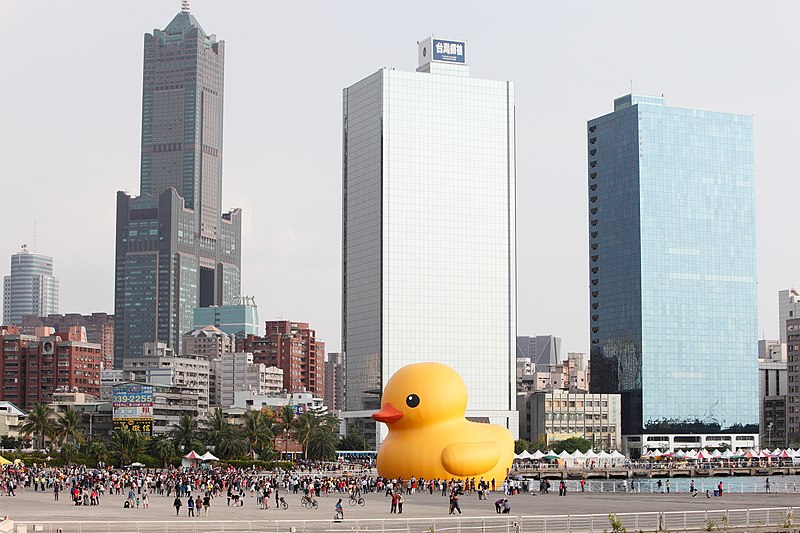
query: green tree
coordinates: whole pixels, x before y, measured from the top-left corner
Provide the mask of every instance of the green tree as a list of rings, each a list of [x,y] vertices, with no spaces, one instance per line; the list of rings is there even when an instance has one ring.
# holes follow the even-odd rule
[[[306,457],[315,460],[334,460],[336,456],[336,447],[339,441],[338,435],[332,431],[327,427],[315,427],[309,434],[306,446]]]
[[[525,439],[520,439],[515,441],[515,448],[514,453],[519,454],[527,450],[532,446],[531,442]]]
[[[28,413],[28,415],[24,422],[20,427],[20,434],[27,438],[33,435],[36,439],[36,445],[37,449],[43,449],[45,444],[45,438],[48,437],[52,438],[54,431],[54,425],[51,418],[53,413],[52,409],[47,405],[43,403],[36,403]]]
[[[106,462],[109,454],[107,443],[100,438],[93,437],[82,444],[81,448],[81,452],[92,459],[97,463]]]
[[[70,465],[74,463],[76,458],[78,454],[78,449],[74,443],[69,442],[62,445],[60,452],[60,456],[66,465]]]
[[[214,446],[215,454],[223,459],[229,459],[241,456],[247,453],[248,446],[240,432],[237,428],[228,421],[220,408],[216,408],[213,412],[207,423],[206,434],[206,441]]]
[[[249,455],[254,452],[270,450],[273,446],[274,436],[272,429],[272,420],[261,411],[256,410],[246,411],[243,421],[243,424],[240,430],[242,436],[247,444]]]
[[[192,415],[185,413],[179,418],[177,424],[173,425],[170,434],[177,449],[182,450],[186,452],[190,451],[199,440],[199,433],[197,421]]]
[[[54,427],[54,435],[59,443],[77,443],[81,444],[85,441],[85,437],[79,428],[79,419],[78,414],[73,408],[69,408],[59,416]]]
[[[294,424],[296,437],[303,448],[304,457],[309,457],[308,452],[308,448],[312,435],[317,430],[328,433],[334,436],[334,449],[339,440],[335,433],[340,421],[331,413],[318,409],[310,409],[296,418]],[[326,442],[329,437],[325,436]],[[319,438],[320,434],[315,436]]]
[[[355,451],[362,451],[367,449],[367,445],[363,435],[356,433],[351,433],[346,436],[342,438],[338,445],[338,450]]]
[[[144,437],[138,432],[131,432],[128,428],[123,426],[121,429],[114,431],[111,442],[111,448],[116,454],[119,459],[121,465],[126,465],[135,461],[143,454],[145,447]]]
[[[175,446],[171,440],[163,436],[151,440],[149,446],[151,455],[160,461],[163,468],[166,468],[170,463],[175,454]]]
[[[575,450],[579,450],[583,453],[586,453],[592,446],[591,442],[583,438],[577,437],[573,437],[554,443],[553,447],[553,451],[558,454],[565,450],[570,454],[574,453]]]

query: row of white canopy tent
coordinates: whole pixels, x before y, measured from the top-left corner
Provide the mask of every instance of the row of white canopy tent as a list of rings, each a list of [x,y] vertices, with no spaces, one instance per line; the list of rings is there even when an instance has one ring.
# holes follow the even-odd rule
[[[537,449],[533,454],[526,450],[519,454],[515,454],[515,460],[550,460],[561,459],[567,464],[594,462],[598,464],[616,464],[626,459],[621,453],[615,450],[610,453],[604,451],[596,452],[590,449],[586,453],[576,450],[571,454],[565,450],[558,454],[551,450],[545,453]]]
[[[642,454],[642,459],[652,459],[665,458],[707,461],[722,460],[749,459],[791,459],[800,458],[800,450],[796,450],[789,448],[782,450],[777,448],[771,451],[768,449],[751,449],[744,452],[739,451],[735,452],[728,450],[721,452],[717,450],[710,451],[705,449],[680,450],[673,452],[668,451],[664,452],[657,449],[652,451],[648,451]]]
[[[201,455],[192,450],[186,455],[182,457],[182,467],[189,467],[194,466],[196,463],[200,463],[208,461],[218,461],[219,459],[210,452],[207,451],[205,454]]]

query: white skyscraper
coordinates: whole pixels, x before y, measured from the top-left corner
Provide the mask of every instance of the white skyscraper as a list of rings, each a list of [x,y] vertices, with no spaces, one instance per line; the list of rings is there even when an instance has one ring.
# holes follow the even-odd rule
[[[515,352],[516,332],[515,119],[513,82],[470,78],[466,59],[466,42],[429,38],[419,43],[419,67],[415,73],[383,68],[343,91],[343,336],[346,388],[345,413],[348,429],[363,432],[369,443],[381,439],[387,429],[367,417],[380,407],[380,391],[394,372],[410,363],[434,361],[450,365],[465,379],[469,394],[467,416],[507,426],[517,436],[518,426],[515,398]]]
[[[22,325],[22,316],[37,316],[41,317],[58,313],[58,279],[53,276],[53,261],[52,257],[30,253],[25,245],[21,251],[11,256],[11,268],[10,275],[4,277],[3,308],[3,325]]]

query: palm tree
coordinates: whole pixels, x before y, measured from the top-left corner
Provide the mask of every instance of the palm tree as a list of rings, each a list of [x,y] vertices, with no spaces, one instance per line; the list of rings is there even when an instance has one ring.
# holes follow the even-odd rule
[[[54,427],[51,418],[53,411],[49,406],[43,403],[36,403],[29,412],[27,418],[20,428],[20,433],[26,438],[34,435],[36,438],[37,449],[44,449],[44,438],[52,436]]]
[[[309,449],[309,443],[314,433],[318,430],[331,435],[335,438],[330,439],[334,444],[334,451],[339,439],[335,434],[335,430],[338,428],[339,420],[331,413],[318,409],[312,409],[299,416],[295,422],[296,437],[303,447],[304,456],[308,457]],[[320,438],[318,433],[317,438]]]
[[[176,447],[180,450],[189,450],[198,440],[199,435],[197,421],[192,415],[185,413],[180,418],[177,424],[172,427],[171,435],[175,443]]]
[[[262,411],[246,411],[244,418],[244,422],[240,432],[248,445],[248,452],[252,455],[255,450],[259,449],[263,450],[271,447],[273,442],[274,437],[271,426],[271,421]]]
[[[144,440],[139,432],[131,432],[125,425],[120,429],[115,431],[112,437],[111,444],[112,450],[117,453],[121,465],[129,464],[137,459],[143,453],[145,446]]]
[[[247,452],[247,445],[238,429],[229,422],[220,408],[216,408],[207,423],[207,427],[205,431],[206,437],[206,441],[213,445],[215,449],[215,453],[222,458],[232,458],[243,455]]]
[[[310,459],[327,460],[331,460],[335,459],[336,453],[336,449],[339,439],[337,434],[325,427],[316,427],[311,432],[308,438],[307,445],[307,452],[306,457]]]
[[[78,427],[79,425],[78,413],[74,409],[70,408],[63,412],[59,417],[55,425],[54,432],[55,436],[60,443],[83,443],[85,440],[84,436]]]
[[[85,442],[81,447],[81,453],[82,453],[94,459],[98,463],[105,463],[108,458],[108,450],[106,441],[99,438],[92,438]]]
[[[78,449],[74,443],[64,443],[61,448],[60,454],[65,464],[69,465],[73,464],[75,459],[78,454]]]
[[[164,437],[158,437],[160,438],[153,439],[150,444],[152,455],[161,461],[163,469],[167,467],[172,459],[175,455],[175,447],[172,441]]]

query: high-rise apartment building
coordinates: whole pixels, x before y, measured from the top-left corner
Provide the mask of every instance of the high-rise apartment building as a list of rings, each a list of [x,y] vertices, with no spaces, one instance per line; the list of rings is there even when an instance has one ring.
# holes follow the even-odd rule
[[[282,393],[283,387],[283,371],[276,367],[268,367],[262,363],[254,363],[254,357],[252,353],[238,352],[223,355],[210,361],[211,379],[211,385],[210,400],[212,404],[224,408],[231,407],[234,403],[234,396],[236,391],[251,391],[254,396],[259,396]]]
[[[1,327],[0,332],[0,376],[2,376],[2,389],[0,389],[0,400],[9,401],[24,409],[31,409],[33,404],[50,402],[55,391],[71,391],[85,393],[100,397],[101,368],[102,358],[100,345],[84,342],[76,328],[49,336],[40,337],[21,334],[18,327]]]
[[[623,431],[629,449],[674,443],[677,434],[710,435],[734,448],[757,444],[758,420],[757,323],[755,221],[755,181],[753,161],[752,116],[667,107],[663,97],[628,95],[614,100],[614,112],[588,121],[588,159],[591,379],[592,392],[622,392]]]
[[[193,312],[196,307],[229,304],[240,292],[241,234],[241,211],[237,209],[221,215],[224,42],[205,32],[185,5],[165,29],[144,35],[144,54],[140,196],[132,197],[123,191],[117,194],[117,229],[115,293],[115,348],[116,368],[122,368],[122,358],[140,355],[144,342],[164,342],[173,349],[180,350],[180,336],[193,328]]]
[[[44,316],[54,313],[58,313],[59,301],[59,285],[58,280],[53,274],[53,258],[31,252],[24,245],[21,251],[11,256],[11,266],[10,275],[4,277],[3,292],[3,325],[21,325],[23,316]]]
[[[786,332],[781,335],[786,335],[787,371],[788,387],[786,401],[786,411],[787,415],[786,432],[789,446],[796,447],[800,446],[800,318],[788,318],[786,322]]]
[[[114,350],[114,316],[106,313],[93,313],[89,315],[71,313],[62,315],[58,314],[50,314],[44,317],[30,316],[23,316],[21,332],[25,334],[34,334],[37,328],[48,327],[52,328],[56,331],[63,331],[72,327],[85,327],[88,343],[101,344],[101,352],[103,359],[104,369],[114,369],[114,360],[113,356]]]
[[[515,154],[515,91],[513,83],[470,77],[466,59],[467,43],[430,37],[418,44],[419,66],[416,73],[384,68],[343,90],[343,292],[342,339],[346,370],[346,419],[349,430],[361,432],[373,446],[387,430],[368,416],[380,407],[382,389],[394,372],[410,363],[432,361],[449,365],[463,377],[469,394],[467,415],[506,426],[517,434],[515,387],[516,297]]]
[[[344,368],[344,360],[342,352],[328,353],[325,365],[325,393],[324,400],[327,407],[332,410],[341,410],[344,406],[345,383]]]
[[[780,342],[785,344],[787,341],[787,320],[795,318],[800,318],[800,292],[793,288],[782,290],[778,292],[779,302],[779,328]]]
[[[265,322],[266,334],[262,337],[250,335],[243,339],[237,339],[237,352],[252,352],[254,364],[262,363],[268,367],[277,367],[283,371],[283,387],[288,393],[301,392],[309,392],[319,398],[324,398],[325,378],[325,343],[316,338],[316,332],[306,323],[278,320]]]

